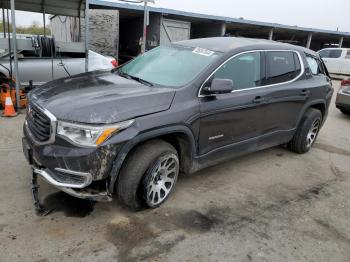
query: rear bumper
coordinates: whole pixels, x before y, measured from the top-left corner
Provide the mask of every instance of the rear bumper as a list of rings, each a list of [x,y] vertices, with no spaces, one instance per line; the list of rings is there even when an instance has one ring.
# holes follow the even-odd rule
[[[335,103],[337,108],[341,109],[345,109],[349,110],[350,108],[350,94],[348,93],[342,92],[344,91],[339,91],[337,94],[336,101]]]

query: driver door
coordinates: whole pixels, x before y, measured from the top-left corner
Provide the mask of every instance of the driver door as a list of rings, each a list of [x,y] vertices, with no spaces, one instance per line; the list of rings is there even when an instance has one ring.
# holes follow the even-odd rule
[[[226,148],[238,143],[242,143],[252,150],[257,147],[258,143],[255,138],[265,132],[267,127],[264,123],[264,88],[261,87],[262,80],[265,73],[264,58],[263,52],[255,51],[241,54],[233,57],[221,66],[203,86],[210,86],[212,79],[232,79],[235,90],[230,93],[211,95],[200,94],[200,110],[201,114],[200,123],[199,150],[201,156],[217,149]]]

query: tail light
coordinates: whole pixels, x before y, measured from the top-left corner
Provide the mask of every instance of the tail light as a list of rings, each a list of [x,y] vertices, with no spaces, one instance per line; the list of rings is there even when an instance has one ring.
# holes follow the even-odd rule
[[[341,81],[341,86],[350,86],[350,79],[345,79]]]
[[[349,79],[345,79],[341,81],[341,83],[340,90],[349,92],[350,90],[350,77]]]
[[[112,63],[113,67],[118,67],[118,65],[119,65],[117,60],[116,59],[112,59],[114,60],[111,60],[111,65]]]

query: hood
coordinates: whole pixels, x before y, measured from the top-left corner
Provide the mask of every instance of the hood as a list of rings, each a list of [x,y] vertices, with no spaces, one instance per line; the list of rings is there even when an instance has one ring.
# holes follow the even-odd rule
[[[175,94],[174,89],[150,87],[144,85],[136,81],[127,79],[109,71],[95,71],[49,82],[33,90],[29,95],[29,100],[34,103],[50,111],[57,119],[82,123],[101,124],[107,124],[114,123],[125,120],[162,111],[168,110]]]

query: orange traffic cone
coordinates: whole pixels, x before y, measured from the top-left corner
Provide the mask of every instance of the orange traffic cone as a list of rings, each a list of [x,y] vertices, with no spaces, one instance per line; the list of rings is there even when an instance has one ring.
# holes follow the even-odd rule
[[[9,92],[6,92],[5,104],[5,108],[2,116],[5,117],[13,117],[17,115],[17,113],[15,111],[10,94]]]

